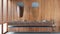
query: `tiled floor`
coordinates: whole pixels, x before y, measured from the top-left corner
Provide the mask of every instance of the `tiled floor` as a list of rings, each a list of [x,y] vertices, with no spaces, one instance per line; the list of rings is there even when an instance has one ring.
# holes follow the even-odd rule
[[[15,32],[9,32],[5,34],[60,34],[60,33],[21,33],[17,32],[19,33]]]

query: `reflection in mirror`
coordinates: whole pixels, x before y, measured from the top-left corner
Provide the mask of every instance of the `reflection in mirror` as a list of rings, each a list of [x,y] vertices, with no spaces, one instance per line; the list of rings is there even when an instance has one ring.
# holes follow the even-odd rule
[[[24,3],[22,2],[18,2],[17,5],[17,9],[18,15],[19,17],[23,17],[24,7]]]
[[[37,8],[39,5],[39,3],[37,2],[33,2],[32,5],[33,8]]]

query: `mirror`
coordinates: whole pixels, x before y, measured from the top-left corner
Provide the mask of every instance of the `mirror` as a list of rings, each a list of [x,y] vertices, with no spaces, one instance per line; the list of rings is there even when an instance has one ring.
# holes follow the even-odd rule
[[[24,7],[24,3],[22,2],[18,2],[17,5],[18,16],[21,17],[23,17]]]

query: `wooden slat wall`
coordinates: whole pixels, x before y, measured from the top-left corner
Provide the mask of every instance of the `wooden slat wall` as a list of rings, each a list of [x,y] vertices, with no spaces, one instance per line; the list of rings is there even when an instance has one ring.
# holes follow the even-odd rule
[[[3,25],[2,20],[2,0],[0,0],[0,34],[2,34],[2,23]]]
[[[2,25],[2,30],[1,30],[3,34],[4,31],[5,31],[5,27],[4,26],[6,25],[3,26],[2,24],[7,23],[7,0],[0,0],[0,23]],[[7,32],[7,29],[6,29]],[[4,28],[3,27],[4,27]],[[7,27],[6,27],[7,28]]]
[[[3,0],[3,23],[6,23],[7,21],[7,0]]]
[[[9,11],[8,9],[9,13],[8,11],[9,15],[8,13],[9,17],[8,15],[9,19],[8,17],[9,21],[13,20],[11,21],[16,20],[20,20],[21,18],[20,18],[18,19],[16,7],[17,6],[16,3],[18,2],[22,2],[20,1],[24,2],[24,6],[25,4],[24,9],[24,16],[22,18],[23,20],[34,21],[35,20],[39,21],[44,19],[49,20],[54,20],[57,27],[56,29],[58,29],[55,31],[59,31],[59,28],[60,24],[59,26],[60,22],[60,0],[11,0],[11,2],[10,0],[8,4],[9,6]],[[31,7],[31,3],[35,1],[39,3],[39,7],[37,8],[33,8]]]
[[[54,4],[55,8],[55,12],[54,17],[57,27],[57,30],[59,30],[60,24],[59,26],[60,22],[60,14],[59,16],[60,12],[60,0],[55,0],[55,6]]]
[[[8,19],[8,0],[3,0],[3,18],[2,16],[3,20],[3,33],[7,32],[8,31],[8,27],[7,23]]]
[[[40,19],[52,20],[54,19],[54,12],[55,14],[54,10],[55,11],[54,7],[55,9],[54,5],[54,1],[56,0],[35,0],[31,1],[27,0],[29,1],[25,0],[26,1],[21,0],[23,3],[24,1],[25,6],[26,5],[24,9],[24,15],[23,19],[28,20],[42,20]],[[17,2],[20,2],[20,0],[16,1],[17,0],[12,0],[8,3],[10,3],[9,6],[11,6],[11,10],[9,7],[10,12],[12,13],[8,15],[10,15],[10,17],[12,17],[12,19],[15,20],[17,19],[17,9],[16,11],[17,4],[16,6]],[[37,8],[32,8],[31,4],[33,3],[31,2],[35,2],[35,1],[39,3],[39,7]],[[13,15],[11,16],[11,14]],[[13,5],[10,5],[11,4]]]
[[[2,24],[2,0],[0,0],[0,24]]]

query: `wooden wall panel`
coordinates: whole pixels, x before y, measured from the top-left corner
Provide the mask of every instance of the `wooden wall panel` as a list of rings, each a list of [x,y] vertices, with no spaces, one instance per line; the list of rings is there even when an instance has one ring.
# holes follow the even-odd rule
[[[12,21],[15,20],[21,20],[22,18],[22,20],[35,21],[35,20],[39,21],[45,19],[46,20],[50,20],[48,21],[53,20],[54,20],[55,23],[57,27],[58,28],[56,28],[58,32],[59,30],[59,28],[60,24],[59,26],[60,22],[60,14],[59,16],[60,12],[60,0],[11,0],[13,1],[8,1],[11,3],[7,5],[9,5],[9,19],[12,20]],[[22,2],[20,1],[24,2],[24,13],[23,17],[18,19],[16,7],[17,6],[16,3],[18,2]],[[31,4],[33,3],[31,2],[38,2],[39,3],[39,7],[37,8],[32,8]],[[11,7],[11,8],[10,9],[10,7]],[[11,19],[10,18],[11,16]]]
[[[6,23],[7,19],[7,0],[4,0],[3,3],[3,22]]]
[[[54,0],[48,0],[50,1],[46,0],[45,2],[45,6],[44,9],[45,7],[44,13],[45,11],[45,18],[43,19],[50,20],[54,20],[54,12],[55,14],[54,7]]]
[[[11,5],[12,1],[8,0],[8,21],[12,21],[12,11],[11,8],[12,10]]]
[[[59,5],[60,0],[55,0],[54,3],[55,1],[54,5],[55,3],[55,13],[54,17],[57,28],[57,31],[60,31],[59,29],[60,25],[60,14],[59,16],[60,12],[60,3]]]
[[[7,24],[8,18],[8,2],[7,1],[9,0],[3,0],[3,18],[2,16],[3,20],[3,33],[7,32],[8,28],[7,30],[8,26]]]
[[[2,20],[2,0],[0,0],[0,34],[4,33],[2,31],[2,23],[3,25]]]
[[[29,20],[29,15],[30,17],[29,13],[30,15],[30,5],[29,1],[24,1],[24,17],[23,15],[24,20]],[[32,16],[31,18],[33,18]]]
[[[2,0],[0,0],[0,24],[2,24]]]
[[[34,2],[38,2],[39,4],[39,5],[41,4],[37,1],[39,0],[35,0],[30,2],[31,4],[30,8],[31,6],[30,11],[30,15],[33,15],[31,16],[30,16],[30,20],[32,16],[34,20],[37,20],[39,16],[39,6],[36,8],[32,8],[32,3]]]
[[[43,20],[42,19],[42,0],[38,0],[39,4],[39,10],[38,14],[39,12],[37,19],[39,21]]]

